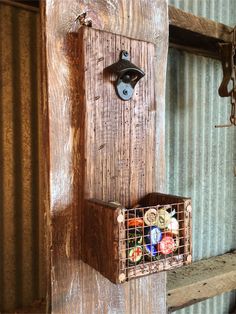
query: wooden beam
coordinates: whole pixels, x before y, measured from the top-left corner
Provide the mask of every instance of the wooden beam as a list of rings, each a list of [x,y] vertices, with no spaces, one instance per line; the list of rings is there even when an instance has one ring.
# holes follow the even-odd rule
[[[220,59],[219,48],[218,42],[232,42],[232,32],[233,28],[217,22],[201,17],[196,16],[176,8],[172,6],[169,6],[169,39],[170,47],[172,47],[190,52],[192,53],[209,57],[216,59]]]
[[[199,261],[185,267],[180,268],[176,270],[168,272],[167,289],[167,303],[169,311],[171,312],[190,305],[229,291],[236,289],[236,250],[235,252],[215,257],[205,260]]]

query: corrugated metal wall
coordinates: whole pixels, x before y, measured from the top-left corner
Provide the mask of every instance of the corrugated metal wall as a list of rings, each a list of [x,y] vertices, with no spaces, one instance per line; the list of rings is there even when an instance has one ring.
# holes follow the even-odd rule
[[[38,13],[0,3],[0,138],[0,269],[0,311],[5,312],[29,304],[35,299],[40,298],[44,290],[43,276],[42,265],[43,256],[42,249],[42,212],[40,208],[39,173],[39,126],[38,113],[40,101],[39,86],[39,53],[40,49],[39,24],[39,17]]]
[[[170,48],[167,80],[166,111],[166,146],[167,168],[167,188],[169,193],[191,196],[193,200],[193,259],[197,260],[224,253],[236,247],[236,213],[235,209],[236,199],[236,178],[234,174],[234,166],[236,166],[236,128],[222,129],[214,129],[215,124],[224,124],[228,121],[230,112],[230,103],[228,99],[218,97],[218,89],[222,76],[221,66],[220,62],[178,51]],[[235,0],[188,0],[184,1],[170,0],[169,3],[186,11],[231,25],[236,24],[236,5]],[[234,291],[197,304],[175,313],[215,314],[230,313],[231,308],[235,305],[236,296]]]

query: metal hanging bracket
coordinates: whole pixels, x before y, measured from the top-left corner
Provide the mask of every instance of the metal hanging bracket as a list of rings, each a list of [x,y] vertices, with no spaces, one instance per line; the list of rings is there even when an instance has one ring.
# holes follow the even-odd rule
[[[117,79],[115,83],[115,87],[117,95],[123,100],[127,101],[131,98],[134,92],[134,89],[137,83],[145,74],[142,70],[132,63],[130,61],[129,53],[126,51],[121,51],[120,56],[120,60],[117,62],[111,65],[104,69],[106,70],[117,75]]]
[[[233,38],[232,43],[226,43],[220,44],[221,56],[223,72],[223,79],[218,91],[220,96],[223,97],[230,97],[231,99],[231,107],[230,124],[217,126],[215,127],[225,127],[236,126],[236,25],[233,30]]]

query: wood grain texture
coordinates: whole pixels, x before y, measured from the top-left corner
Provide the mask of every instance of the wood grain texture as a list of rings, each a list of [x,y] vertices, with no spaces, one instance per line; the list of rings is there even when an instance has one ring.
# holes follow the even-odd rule
[[[43,2],[42,17],[44,28],[45,67],[47,74],[47,83],[45,87],[46,100],[44,109],[45,125],[45,168],[51,176],[46,180],[48,200],[46,201],[48,228],[48,248],[50,253],[51,269],[51,275],[49,279],[49,289],[51,286],[52,313],[135,313],[163,313],[165,309],[165,275],[155,275],[133,281],[122,286],[112,284],[96,271],[78,259],[80,245],[78,236],[79,232],[79,218],[78,214],[79,202],[83,194],[83,189],[78,189],[83,170],[78,166],[84,157],[83,145],[80,141],[80,126],[83,122],[78,104],[79,95],[83,90],[83,86],[77,87],[81,83],[80,76],[76,62],[83,63],[83,60],[74,61],[70,56],[77,55],[79,47],[68,48],[68,32],[77,32],[80,27],[78,16],[85,11],[92,20],[93,27],[134,38],[149,40],[157,44],[156,52],[157,62],[155,93],[156,101],[159,109],[156,119],[157,124],[156,137],[156,171],[158,180],[154,180],[157,190],[164,189],[164,112],[165,78],[168,36],[167,4],[165,0],[145,1],[74,1],[54,1],[48,0]],[[97,196],[102,192],[103,187],[96,180],[98,189]],[[158,294],[151,295],[150,291],[162,291],[162,295]],[[47,125],[47,116],[50,121]],[[71,75],[72,68],[75,73]]]
[[[83,215],[84,234],[82,236],[82,260],[98,271],[112,282],[119,283],[119,233],[119,225],[117,219],[118,216],[124,214],[121,206],[92,199],[87,201]]]
[[[170,25],[169,30],[169,36],[170,46],[176,48],[185,50],[192,53],[202,55],[216,59],[220,59],[219,42],[232,42],[233,38],[232,32],[232,28],[224,24],[201,17],[196,16],[179,9],[169,5],[169,21]]]
[[[79,66],[80,80],[83,84],[80,88],[85,90],[85,94],[80,93],[78,101],[81,121],[85,112],[84,123],[80,123],[79,130],[81,135],[83,131],[81,145],[84,145],[84,157],[86,161],[81,163],[81,168],[85,167],[84,180],[83,185],[85,198],[95,198],[105,201],[117,201],[127,208],[132,207],[139,199],[155,189],[156,185],[155,178],[155,145],[156,113],[162,110],[156,102],[155,95],[155,81],[154,72],[156,67],[155,46],[151,43],[131,39],[115,34],[84,27],[79,30],[78,46],[82,48],[82,55],[78,54],[78,61],[84,58],[84,65]],[[105,68],[119,60],[119,56],[122,49],[127,50],[130,54],[132,63],[140,67],[147,74],[138,83],[131,101],[122,101],[115,93],[114,85],[115,75],[104,72]],[[73,37],[71,42],[75,43],[77,38]]]
[[[236,287],[236,252],[200,261],[179,269],[168,272],[167,291],[167,303],[169,312],[179,309],[215,296],[235,289]]]

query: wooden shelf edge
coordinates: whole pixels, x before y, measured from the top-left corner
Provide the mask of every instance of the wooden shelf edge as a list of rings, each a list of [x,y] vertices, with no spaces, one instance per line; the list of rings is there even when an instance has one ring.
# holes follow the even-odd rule
[[[174,311],[204,300],[229,291],[236,289],[236,250],[232,253],[229,253],[219,256],[199,261],[187,266],[168,272],[167,277],[167,304],[169,312]]]
[[[232,32],[233,28],[230,27],[221,23],[191,14],[177,8],[169,5],[168,7],[169,11],[169,39],[170,47],[174,47],[178,49],[184,50],[192,53],[209,57],[216,59],[220,59],[219,48],[219,42],[232,42]]]

